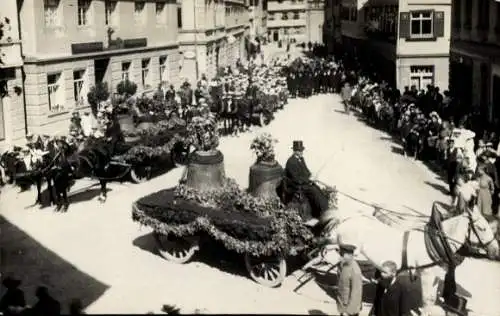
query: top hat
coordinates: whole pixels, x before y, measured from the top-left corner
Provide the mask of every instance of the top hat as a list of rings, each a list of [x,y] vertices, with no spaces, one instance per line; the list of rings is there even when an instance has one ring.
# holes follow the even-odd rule
[[[356,248],[356,246],[349,244],[340,244],[339,246],[339,250],[342,252],[353,254]]]
[[[304,151],[305,148],[303,144],[303,141],[296,140],[294,141],[293,142],[293,148],[292,146],[293,151]]]

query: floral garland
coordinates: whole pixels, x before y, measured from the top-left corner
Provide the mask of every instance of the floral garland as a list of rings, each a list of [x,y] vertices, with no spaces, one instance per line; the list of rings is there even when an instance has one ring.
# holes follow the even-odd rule
[[[272,198],[263,198],[255,197],[241,190],[234,179],[226,178],[222,187],[205,191],[200,191],[181,184],[175,188],[175,198],[191,201],[206,206],[215,207],[222,210],[250,212],[256,216],[269,218],[271,226],[276,233],[269,242],[264,243],[244,241],[240,241],[219,230],[206,219],[201,219],[187,225],[166,228],[167,224],[162,223],[163,228],[160,232],[172,233],[177,236],[185,236],[195,232],[199,229],[205,230],[214,238],[224,243],[227,248],[239,252],[249,252],[255,255],[266,255],[278,253],[285,253],[295,255],[300,250],[305,248],[313,236],[311,232],[304,224],[297,210],[285,208],[278,197]]]
[[[257,162],[273,162],[275,159],[275,151],[274,146],[278,141],[272,137],[270,133],[265,133],[255,137],[250,146],[250,149],[253,150],[257,157]]]
[[[187,126],[187,137],[188,143],[192,144],[197,150],[202,151],[207,151],[214,150],[218,147],[219,143],[219,138],[217,126],[217,121],[215,117],[212,113],[208,112],[200,116],[195,116]]]
[[[174,134],[168,143],[161,146],[152,147],[141,145],[135,146],[130,149],[125,153],[116,157],[112,158],[117,161],[131,163],[141,163],[145,160],[155,160],[160,158],[169,156],[171,152],[175,145],[179,142],[184,142],[185,138],[178,134]]]
[[[231,236],[226,233],[221,231],[211,224],[209,219],[205,217],[199,217],[194,221],[188,224],[182,225],[169,225],[158,220],[148,216],[144,211],[134,208],[132,218],[136,221],[143,225],[151,228],[156,232],[167,235],[172,234],[179,237],[190,236],[196,235],[199,231],[203,231],[207,233],[215,240],[223,243],[226,249],[234,251],[238,253],[247,253],[257,257],[259,256],[280,255],[296,255],[301,251],[308,247],[308,243],[298,244],[292,244],[296,239],[289,238],[286,233],[282,232],[275,234],[271,240],[266,242],[241,240]],[[313,239],[307,236],[303,238],[308,241]],[[308,230],[307,233],[311,234]]]

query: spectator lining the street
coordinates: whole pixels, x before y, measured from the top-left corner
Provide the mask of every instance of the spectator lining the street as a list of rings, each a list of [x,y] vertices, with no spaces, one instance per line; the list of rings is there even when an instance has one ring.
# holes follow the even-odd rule
[[[19,287],[21,285],[21,281],[11,277],[7,277],[3,280],[2,284],[7,290],[0,300],[0,310],[5,316],[18,314],[26,305],[24,293]]]

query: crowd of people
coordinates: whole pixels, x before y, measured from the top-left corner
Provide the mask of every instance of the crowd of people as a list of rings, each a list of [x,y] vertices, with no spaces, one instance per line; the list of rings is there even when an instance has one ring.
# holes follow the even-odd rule
[[[419,89],[415,86],[405,87],[402,92],[384,81],[363,71],[354,58],[340,59],[336,74],[340,79],[341,88],[337,87],[336,92],[340,92],[348,113],[352,108],[361,112],[367,122],[392,134],[403,144],[403,155],[427,162],[446,173],[453,205],[459,210],[463,210],[463,200],[458,192],[470,190],[474,196],[480,210],[486,217],[498,214],[500,187],[498,169],[500,149],[498,136],[493,128],[481,123],[481,117],[476,113],[465,113],[458,108],[456,102],[449,91],[440,91],[439,87],[429,85],[424,89]]]

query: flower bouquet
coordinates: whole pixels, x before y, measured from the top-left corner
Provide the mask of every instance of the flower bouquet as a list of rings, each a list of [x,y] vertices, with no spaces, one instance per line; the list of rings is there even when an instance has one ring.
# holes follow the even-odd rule
[[[187,126],[187,142],[195,147],[197,151],[212,151],[216,150],[219,144],[219,137],[217,129],[217,122],[215,117],[212,113],[208,113],[202,116],[195,116],[192,120]]]
[[[278,141],[272,137],[269,133],[265,133],[256,137],[252,142],[250,148],[256,154],[257,158],[257,163],[275,163],[275,150],[274,146]]]

